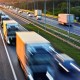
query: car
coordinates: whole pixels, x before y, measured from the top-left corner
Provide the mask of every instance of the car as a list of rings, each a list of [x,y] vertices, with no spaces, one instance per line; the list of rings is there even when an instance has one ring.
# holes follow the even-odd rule
[[[28,14],[29,17],[33,17],[33,14],[29,13],[31,14]]]
[[[43,18],[41,16],[37,16],[36,18],[37,20],[41,20]]]
[[[27,15],[31,13],[29,12],[27,12]]]
[[[18,13],[23,13],[23,11],[21,10],[19,10]]]

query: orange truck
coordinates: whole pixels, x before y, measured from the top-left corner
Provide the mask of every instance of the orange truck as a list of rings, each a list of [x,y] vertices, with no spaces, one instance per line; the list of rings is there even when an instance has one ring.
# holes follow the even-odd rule
[[[3,23],[3,32],[4,38],[7,44],[15,44],[16,40],[16,31],[19,31],[19,24],[14,20],[4,20]]]
[[[54,80],[54,68],[52,64],[53,60],[52,62],[53,58],[51,54],[50,53],[51,51],[50,46],[51,48],[50,42],[35,32],[31,31],[32,32],[16,32],[16,50],[18,59],[22,69],[24,72],[27,78],[27,80],[29,79],[30,80],[43,80],[44,77],[44,80]]]

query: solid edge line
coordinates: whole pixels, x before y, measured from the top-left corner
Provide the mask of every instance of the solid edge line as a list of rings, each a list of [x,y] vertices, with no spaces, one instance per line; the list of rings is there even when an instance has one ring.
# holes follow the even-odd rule
[[[2,35],[1,31],[0,29],[1,36],[4,46],[6,52],[9,62],[13,75],[15,80],[18,80],[13,67],[9,54],[5,43]]]

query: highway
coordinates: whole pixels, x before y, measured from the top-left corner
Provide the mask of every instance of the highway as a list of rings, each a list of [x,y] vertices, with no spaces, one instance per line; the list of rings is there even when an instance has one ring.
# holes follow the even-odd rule
[[[4,47],[3,41],[5,40],[1,38],[3,37],[3,34],[2,34],[2,28],[0,27],[0,80],[25,80],[25,77],[22,70],[20,67],[19,63],[18,64],[17,55],[16,55],[16,49],[15,46],[10,46],[5,43],[5,47]],[[14,69],[14,72],[13,72],[10,64],[8,59],[7,54],[10,56],[10,60],[12,64]],[[20,30],[26,31],[24,30],[24,28],[20,27]],[[24,24],[24,22],[21,21],[19,21],[21,24]],[[9,52],[7,53],[6,50]],[[5,47],[8,49],[5,49]],[[18,21],[19,19],[16,20]],[[13,75],[13,73],[15,74]],[[2,35],[2,36],[1,35]],[[14,72],[15,72],[15,73]],[[15,77],[16,77],[16,78]]]
[[[80,36],[80,24],[75,23],[77,24],[74,23],[72,26],[73,27],[65,26],[58,24],[58,21],[54,19],[51,19],[47,17],[46,18],[46,24],[49,24],[50,25],[58,28],[66,31],[69,32],[70,29],[70,33],[72,33]],[[26,14],[28,13],[24,12],[19,15],[21,15],[26,18],[30,18],[37,21],[37,22],[41,23],[45,23],[45,17],[43,16],[42,15],[42,20],[36,20],[36,19],[33,14],[33,17],[26,16],[28,15]],[[13,9],[12,11],[16,13],[18,13]]]
[[[0,65],[0,80],[12,80],[16,80],[16,79],[15,79],[14,79],[14,75],[13,74],[8,60],[5,49],[3,43],[1,35],[0,36],[0,63],[3,65]],[[16,77],[17,77],[17,79],[18,80],[26,80],[21,68],[20,67],[20,66],[17,59],[16,50],[15,46],[10,46],[6,44],[6,45],[8,52],[9,55],[14,69]],[[64,72],[55,62],[54,60],[53,62],[55,73],[55,80],[80,80],[80,73],[76,72],[72,71],[74,72],[68,73]],[[22,25],[26,23],[22,20],[13,15],[8,12],[6,13],[12,18],[18,22]],[[25,29],[21,27],[20,26],[21,31],[25,31]],[[2,32],[1,26],[0,29]]]
[[[13,74],[9,63],[9,64],[8,57],[7,57],[6,51],[3,44],[3,45],[2,36],[1,36],[1,30],[0,30],[0,80],[14,80]],[[1,28],[0,28],[1,29]]]

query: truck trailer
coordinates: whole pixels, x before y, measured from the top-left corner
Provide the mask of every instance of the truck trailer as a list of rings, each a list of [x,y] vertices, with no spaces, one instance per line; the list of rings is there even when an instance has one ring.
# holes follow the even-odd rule
[[[59,24],[66,25],[72,25],[74,22],[74,15],[72,14],[58,14],[58,20]]]
[[[37,20],[38,18],[40,20],[42,17],[42,10],[36,10],[35,9],[34,14]]]
[[[16,50],[18,59],[22,69],[24,72],[27,78],[27,80],[29,79],[30,80],[54,80],[54,68],[52,64],[52,60],[53,58],[51,54],[49,53],[51,50],[49,47],[51,46],[49,41],[44,38],[35,32],[31,31],[32,32],[16,32]]]
[[[19,31],[19,25],[16,21],[12,20],[6,20],[4,21],[3,22],[3,32],[4,38],[8,45],[9,44],[13,44],[14,43],[15,45],[16,39],[16,31]]]

